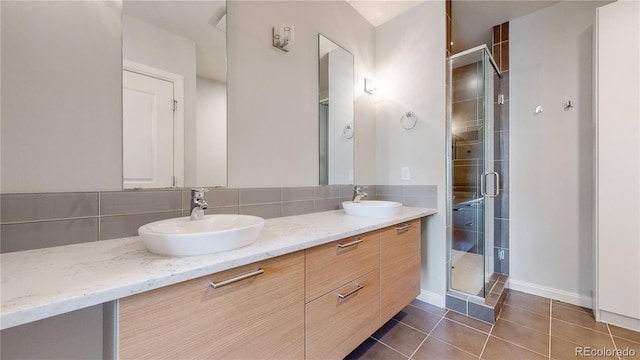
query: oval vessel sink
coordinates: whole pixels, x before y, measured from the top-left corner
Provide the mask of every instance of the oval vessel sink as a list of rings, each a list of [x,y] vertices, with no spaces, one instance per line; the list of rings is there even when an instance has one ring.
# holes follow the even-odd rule
[[[362,201],[355,203],[351,201],[343,202],[342,205],[346,213],[350,215],[366,217],[376,217],[378,218],[391,217],[399,214],[403,203],[390,201],[379,201],[371,200],[369,201]]]
[[[161,255],[182,256],[201,255],[227,251],[242,247],[252,243],[257,239],[264,225],[264,219],[259,217],[247,215],[215,214],[217,215],[205,215],[203,220],[192,220],[188,217],[175,218],[153,222],[142,226],[137,230],[149,252]]]

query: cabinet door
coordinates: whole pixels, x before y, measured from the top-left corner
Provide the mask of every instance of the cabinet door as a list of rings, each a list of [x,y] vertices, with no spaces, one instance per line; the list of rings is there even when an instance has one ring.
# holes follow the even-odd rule
[[[379,267],[379,231],[375,231],[307,249],[305,253],[306,263],[306,302],[313,300],[342,285]]]
[[[382,230],[381,237],[380,275],[381,279],[381,320],[383,324],[390,319],[418,296],[420,289],[420,219],[400,224]]]
[[[303,251],[244,266],[159,289],[139,294],[119,300],[119,359],[139,358],[158,359],[195,358],[218,359],[301,359],[304,355],[304,258]],[[263,269],[265,273],[213,289],[210,285],[211,280],[216,283],[256,271],[257,267]]]
[[[306,359],[342,359],[360,344],[380,326],[379,298],[380,284],[379,271],[377,269],[311,302],[306,305]]]

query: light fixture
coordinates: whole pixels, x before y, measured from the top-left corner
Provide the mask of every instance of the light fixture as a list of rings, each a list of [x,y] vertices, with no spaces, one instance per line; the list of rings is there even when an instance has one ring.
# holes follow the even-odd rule
[[[376,91],[376,87],[374,82],[372,79],[366,78],[365,79],[365,92],[372,94]]]
[[[274,47],[282,51],[287,52],[290,50],[287,47],[295,42],[294,29],[294,25],[283,24],[272,28],[273,44]]]
[[[225,33],[226,33],[226,12],[225,12],[217,23],[216,26],[219,30]]]

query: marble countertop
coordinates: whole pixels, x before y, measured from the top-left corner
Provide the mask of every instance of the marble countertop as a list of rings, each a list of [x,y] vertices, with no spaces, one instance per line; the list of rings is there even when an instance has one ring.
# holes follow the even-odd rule
[[[146,291],[193,279],[201,276],[293,252],[403,222],[435,214],[437,209],[404,207],[398,216],[381,219],[350,216],[339,210],[270,219],[265,221],[265,226],[258,240],[249,246],[222,253],[187,257],[167,257],[150,254],[145,248],[140,237],[132,237],[4,254],[0,255],[0,300],[0,329],[4,329],[110,301]]]

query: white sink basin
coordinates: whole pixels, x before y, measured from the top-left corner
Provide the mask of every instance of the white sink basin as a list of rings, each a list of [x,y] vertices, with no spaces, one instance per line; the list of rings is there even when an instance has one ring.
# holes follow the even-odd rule
[[[157,221],[142,226],[137,230],[149,252],[161,255],[180,256],[200,255],[227,251],[248,245],[257,239],[264,225],[264,219],[259,217],[247,215],[235,215],[220,214],[216,215],[205,215],[203,220],[190,220],[190,217],[184,217]]]
[[[346,213],[350,215],[365,217],[374,217],[378,218],[391,217],[399,214],[403,203],[390,201],[379,201],[371,200],[369,201],[362,201],[355,203],[351,201],[343,202],[342,205]]]

